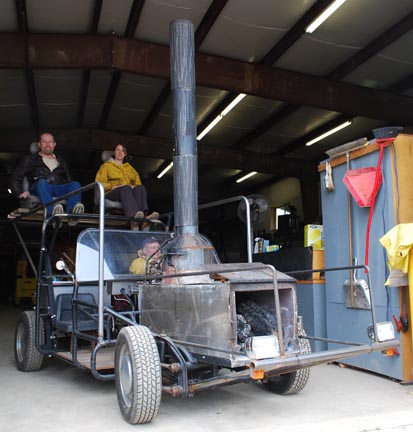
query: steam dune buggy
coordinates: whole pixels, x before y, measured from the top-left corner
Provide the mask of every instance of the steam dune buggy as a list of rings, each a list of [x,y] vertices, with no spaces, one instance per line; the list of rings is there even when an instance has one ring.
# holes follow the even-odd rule
[[[97,220],[99,224],[82,230],[77,238],[75,263],[70,263],[64,258],[52,263],[52,246],[55,236],[46,234],[55,219],[65,215],[54,216],[43,223],[37,286],[37,304],[34,310],[23,311],[18,319],[15,336],[15,356],[17,368],[23,372],[40,370],[44,355],[49,355],[90,371],[99,380],[115,380],[118,403],[124,419],[133,424],[150,422],[158,413],[162,393],[174,396],[190,396],[200,390],[239,382],[258,381],[274,393],[291,394],[300,391],[307,384],[310,366],[397,346],[395,339],[380,342],[378,331],[373,332],[373,342],[313,353],[297,310],[296,279],[275,270],[272,266],[258,263],[222,264],[209,240],[201,235],[178,235],[165,231],[133,231],[105,226],[104,211],[101,205],[99,215],[85,215],[81,217]],[[159,240],[162,257],[158,266],[146,269],[146,274],[138,275],[129,273],[129,266],[148,234]],[[57,231],[60,224],[54,224]]]

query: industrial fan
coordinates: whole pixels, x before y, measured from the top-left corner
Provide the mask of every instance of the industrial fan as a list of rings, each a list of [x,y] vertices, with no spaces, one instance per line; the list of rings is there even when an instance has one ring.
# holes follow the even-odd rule
[[[265,197],[258,194],[248,195],[247,198],[250,206],[251,222],[253,224],[261,222],[264,218],[266,214],[269,210],[269,206],[267,201]],[[245,224],[246,220],[246,205],[245,201],[241,201],[237,208],[238,216]]]

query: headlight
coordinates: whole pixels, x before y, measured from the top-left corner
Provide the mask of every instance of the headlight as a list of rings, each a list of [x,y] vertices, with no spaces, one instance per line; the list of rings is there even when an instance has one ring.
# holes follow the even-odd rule
[[[396,339],[395,338],[395,334],[394,330],[393,323],[389,321],[385,322],[382,322],[376,323],[377,333],[377,340],[380,342],[388,341]],[[375,335],[374,328],[372,325],[368,327],[368,335],[370,339],[375,340]]]
[[[280,351],[278,338],[275,334],[270,336],[259,336],[247,338],[245,342],[245,350],[248,357],[252,360],[257,360],[277,357],[280,355]]]

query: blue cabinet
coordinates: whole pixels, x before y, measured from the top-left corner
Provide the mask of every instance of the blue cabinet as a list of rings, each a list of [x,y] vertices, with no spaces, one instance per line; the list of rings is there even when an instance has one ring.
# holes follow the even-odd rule
[[[398,288],[384,286],[388,273],[386,251],[378,241],[386,232],[399,223],[413,222],[412,190],[413,186],[412,170],[413,162],[413,140],[411,135],[399,135],[394,144],[384,149],[382,168],[383,181],[376,199],[371,227],[369,260],[370,274],[370,288],[373,293],[376,305],[377,321],[392,321],[392,315],[400,316],[400,301]],[[348,192],[342,180],[347,170],[346,156],[332,161],[332,173],[335,189],[331,192],[321,186],[321,194],[325,249],[325,268],[345,266],[350,265],[348,198]],[[326,272],[326,330],[329,338],[365,343],[369,341],[366,330],[371,321],[371,314],[369,310],[346,307],[343,286],[345,280],[349,278],[349,270],[343,271]],[[411,380],[412,369],[411,364],[411,343],[403,343],[399,350],[401,355],[386,356],[378,353],[348,359],[342,362],[401,380]],[[365,262],[366,232],[370,207],[360,207],[355,200],[351,197],[352,255],[357,258],[359,264]],[[379,155],[378,146],[372,142],[367,148],[353,152],[350,162],[350,169],[376,167]],[[320,163],[321,185],[324,185],[325,171]],[[358,270],[358,278],[366,277],[363,270]],[[338,345],[329,343],[329,349]],[[403,335],[397,334],[398,339]]]

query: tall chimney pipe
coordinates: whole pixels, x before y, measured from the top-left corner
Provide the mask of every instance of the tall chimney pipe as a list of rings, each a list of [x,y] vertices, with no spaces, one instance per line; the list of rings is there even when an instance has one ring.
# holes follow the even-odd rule
[[[195,90],[194,31],[192,21],[179,19],[170,23],[170,50],[171,86],[173,102],[174,161],[174,196],[175,230],[177,235],[198,235],[198,183],[197,160],[196,124],[195,113]]]

